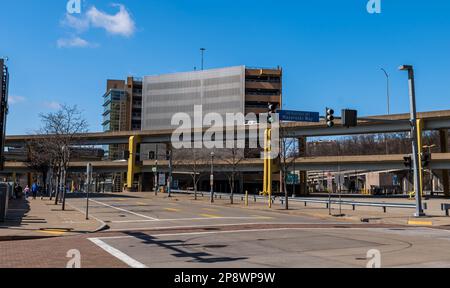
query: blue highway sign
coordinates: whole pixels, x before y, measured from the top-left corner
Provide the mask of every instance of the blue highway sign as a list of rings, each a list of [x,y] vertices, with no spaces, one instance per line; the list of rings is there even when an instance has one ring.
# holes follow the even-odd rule
[[[279,120],[281,121],[302,122],[320,122],[320,113],[318,112],[310,112],[298,111],[280,110],[279,112],[278,110],[279,116]]]

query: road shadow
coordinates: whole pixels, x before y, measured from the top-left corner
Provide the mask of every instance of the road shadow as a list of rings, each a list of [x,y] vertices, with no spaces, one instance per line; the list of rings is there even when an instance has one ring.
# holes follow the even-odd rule
[[[45,219],[41,219],[26,217],[30,211],[30,204],[28,200],[22,199],[12,199],[14,200],[9,200],[8,209],[6,217],[5,222],[0,222],[0,230],[21,227],[29,225],[31,223],[38,223],[42,222],[45,223]]]
[[[139,232],[126,232],[125,234],[141,240],[143,244],[150,245],[154,245],[168,250],[173,252],[171,255],[178,258],[184,258],[189,259],[188,262],[209,264],[214,263],[221,263],[241,261],[249,258],[243,257],[216,257],[210,253],[202,252],[190,252],[181,247],[194,246],[201,246],[194,244],[187,244],[186,241],[180,240],[161,240],[147,234]],[[213,246],[218,249],[225,246]],[[210,248],[214,248],[211,245]]]

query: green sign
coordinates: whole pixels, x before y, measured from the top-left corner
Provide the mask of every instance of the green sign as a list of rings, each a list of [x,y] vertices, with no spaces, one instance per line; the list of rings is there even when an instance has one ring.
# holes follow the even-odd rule
[[[294,185],[294,184],[296,185],[300,183],[299,179],[299,175],[295,174],[288,174],[287,177],[287,184],[290,185]]]

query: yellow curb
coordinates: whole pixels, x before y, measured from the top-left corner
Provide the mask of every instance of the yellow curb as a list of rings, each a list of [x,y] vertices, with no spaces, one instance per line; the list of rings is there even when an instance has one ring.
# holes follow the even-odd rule
[[[431,221],[424,221],[412,220],[408,220],[408,225],[425,226],[433,226],[433,222]]]
[[[168,211],[169,212],[179,212],[180,210],[179,209],[171,208],[165,208],[164,210]]]
[[[207,214],[200,214],[201,217],[210,218],[219,218],[222,216],[217,215]]]
[[[39,230],[38,232],[46,234],[59,236],[63,235],[67,233],[67,231],[55,229],[49,229],[47,230]]]

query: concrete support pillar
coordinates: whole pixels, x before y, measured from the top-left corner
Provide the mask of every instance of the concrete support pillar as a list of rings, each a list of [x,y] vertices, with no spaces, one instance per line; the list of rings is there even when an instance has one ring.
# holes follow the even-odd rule
[[[449,138],[448,130],[440,130],[440,142],[441,152],[444,153],[448,153],[448,136]],[[443,176],[442,180],[444,191],[445,198],[446,197],[450,197],[450,188],[449,175],[449,171],[447,170],[442,170],[442,174]]]
[[[309,194],[308,187],[308,180],[307,171],[300,171],[299,179],[300,185],[300,190],[299,192],[301,196],[306,196]],[[307,137],[302,137],[298,139],[299,158],[302,158],[306,157],[307,149]]]

